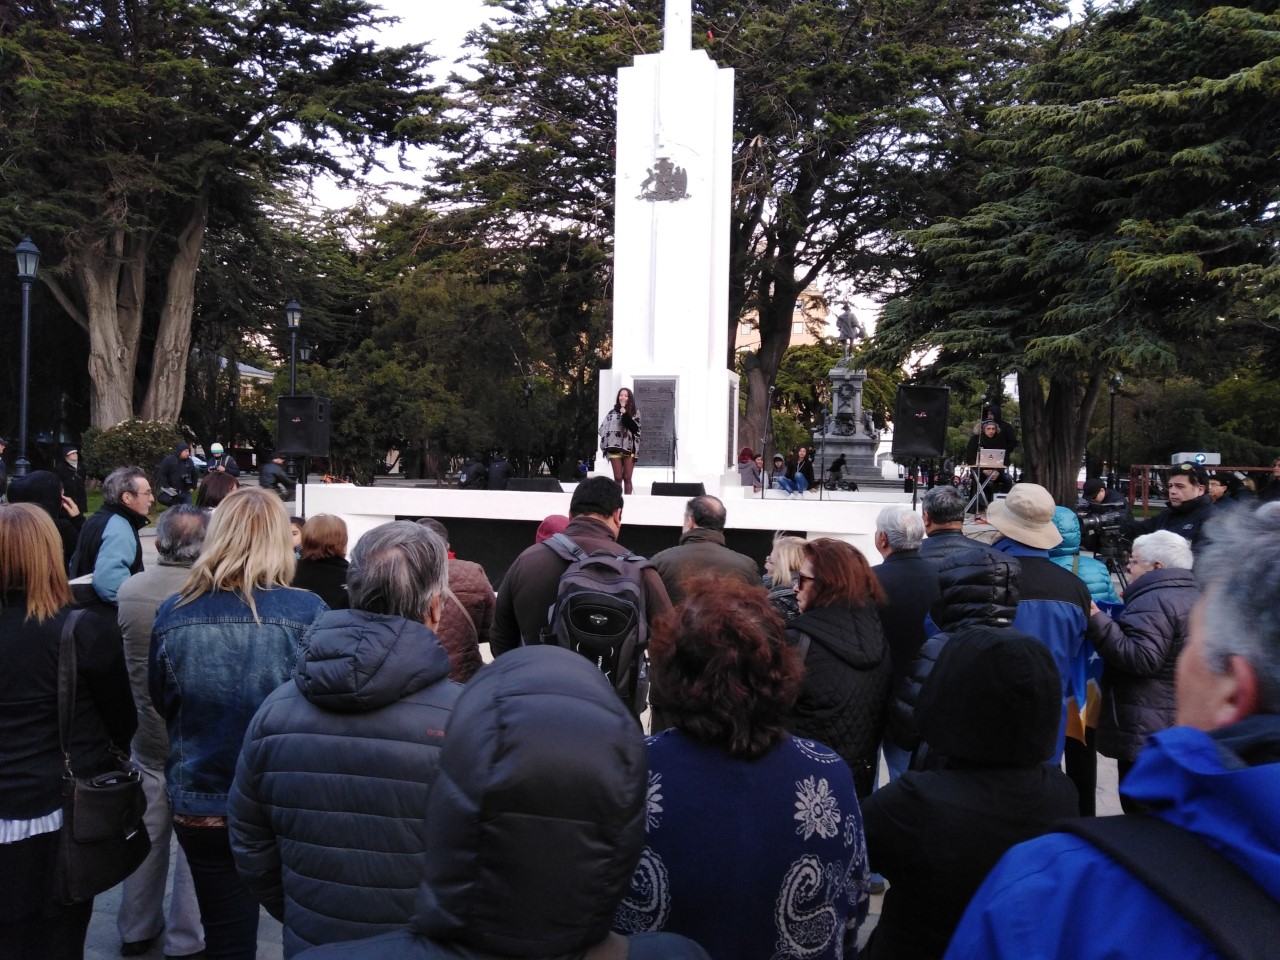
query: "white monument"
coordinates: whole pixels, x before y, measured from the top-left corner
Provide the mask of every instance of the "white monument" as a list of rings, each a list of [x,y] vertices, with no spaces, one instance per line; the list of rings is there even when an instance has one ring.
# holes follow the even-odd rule
[[[727,316],[733,101],[733,70],[718,68],[705,52],[692,50],[691,0],[666,0],[663,52],[636,57],[633,65],[618,72],[612,370],[600,371],[600,419],[604,418],[621,386],[634,390],[642,419],[640,454],[633,476],[638,490],[656,481],[704,482],[709,492],[718,491],[735,458],[738,376],[726,366],[728,345]],[[609,476],[609,466],[600,459],[596,471]]]

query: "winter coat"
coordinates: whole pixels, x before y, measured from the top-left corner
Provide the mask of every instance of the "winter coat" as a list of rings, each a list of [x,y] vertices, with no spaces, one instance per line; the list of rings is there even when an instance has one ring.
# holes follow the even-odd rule
[[[940,529],[925,538],[920,547],[919,556],[940,567],[950,555],[957,552],[977,548],[988,549],[987,545],[966,535],[959,529]]]
[[[941,652],[954,634],[961,634],[970,626],[1009,627],[1017,611],[1021,567],[1016,559],[1000,555],[976,543],[972,548],[950,552],[940,563],[937,575],[939,598],[933,605],[930,616],[941,631],[925,641],[912,661],[900,676],[893,690],[889,711],[887,734],[890,740],[901,749],[911,751],[920,740],[914,713],[924,684]]]
[[[93,576],[92,585],[99,598],[106,603],[114,605],[120,585],[131,575],[144,570],[141,542],[137,533],[150,522],[148,517],[140,515],[122,504],[105,504],[83,524],[69,567],[69,578],[74,579],[89,574]]]
[[[483,568],[479,563],[451,558],[448,563],[448,586],[452,596],[445,596],[440,621],[436,629],[436,634],[449,656],[451,667],[450,678],[464,684],[484,664],[478,646],[489,642],[495,607],[495,592]]]
[[[1204,536],[1204,527],[1215,515],[1213,501],[1207,492],[1201,496],[1177,505],[1171,505],[1159,513],[1142,521],[1131,521],[1127,526],[1126,534],[1130,539],[1159,530],[1167,530],[1179,534],[1189,541],[1194,549],[1199,546]]]
[[[890,649],[894,690],[906,674],[925,640],[925,621],[933,604],[940,599],[939,580],[936,567],[927,560],[920,558],[918,550],[901,550],[891,554],[872,570],[886,593],[886,601],[879,610],[882,628]]]
[[[638,456],[639,442],[641,431],[641,419],[638,410],[634,417],[630,417],[618,410],[615,405],[606,415],[599,428],[601,447],[606,453],[620,451]]]
[[[190,458],[181,458],[180,453],[184,450],[191,450],[188,444],[179,444],[173,453],[163,458],[157,469],[157,499],[163,504],[171,504],[181,502],[181,496],[195,489],[198,484],[195,467]],[[176,490],[176,495],[172,498],[164,494],[165,489]]]
[[[301,559],[297,561],[295,573],[292,583],[293,587],[313,592],[323,600],[331,610],[345,609],[349,607],[349,600],[346,585],[349,562],[343,557],[335,556],[316,559]]]
[[[1203,936],[1165,900],[1085,839],[1064,833],[1052,833],[1012,848],[990,873],[973,898],[949,945],[946,960],[1027,960],[1076,960],[1081,957],[1210,958],[1219,955]],[[1280,901],[1280,805],[1273,801],[1280,792],[1280,716],[1259,714],[1209,733],[1186,726],[1166,730],[1152,737],[1121,786],[1121,792],[1169,823],[1195,833],[1255,880],[1273,900]]]
[[[577,957],[608,935],[616,906],[628,887],[645,839],[647,760],[641,731],[600,672],[581,655],[554,647],[521,649],[486,666],[466,687],[454,709],[426,809],[427,831],[416,910],[406,930],[351,944],[337,944],[302,955],[310,960],[438,960]],[[671,934],[653,934],[630,941],[632,960],[693,960],[707,956],[695,944]]]
[[[58,476],[51,471],[36,470],[23,477],[14,477],[8,488],[8,499],[10,503],[30,502],[40,506],[54,522],[60,536],[62,547],[62,557],[64,568],[68,566],[74,554],[80,532],[86,521],[83,513],[71,518],[63,509],[61,496],[64,488]],[[81,497],[83,498],[83,483],[81,483]]]
[[[1065,507],[1057,506],[1054,513],[1054,523],[1063,539],[1058,546],[1050,549],[1049,556],[1053,562],[1074,574],[1084,581],[1094,601],[1118,603],[1120,599],[1116,593],[1106,564],[1094,558],[1084,556],[1080,554],[1082,536],[1079,519],[1073,511]]]
[[[557,595],[560,578],[569,565],[546,544],[536,544],[525,549],[509,568],[498,591],[490,643],[492,654],[497,656],[521,646],[541,643],[541,632],[548,622],[548,612]],[[587,515],[581,515],[571,520],[563,532],[588,554],[604,549],[617,556],[629,552],[616,542],[611,529],[600,519]],[[650,625],[660,615],[672,607],[658,571],[649,566],[642,574],[646,603],[646,616]]]
[[[1011,846],[1046,832],[1057,819],[1077,815],[1077,789],[1061,770],[1043,762],[1053,751],[1058,722],[1059,679],[1051,655],[1039,642],[1011,628],[971,625],[960,629],[941,653],[917,707],[920,727],[939,769],[912,770],[866,799],[862,806],[870,855],[877,871],[891,882],[865,956],[871,960],[940,958],[968,902],[989,870]]]
[[[268,911],[283,923],[285,957],[312,945],[363,938],[399,929],[412,918],[417,889],[423,875],[426,836],[430,827],[425,811],[451,712],[461,688],[448,681],[448,657],[430,628],[403,618],[354,610],[323,613],[311,627],[293,678],[267,697],[250,722],[228,802],[230,837],[239,873]]]
[[[807,636],[809,644],[805,659],[806,672],[801,691],[787,721],[788,728],[798,737],[821,741],[836,751],[850,765],[860,799],[871,794],[875,773],[878,747],[883,734],[891,682],[891,660],[876,608],[870,604],[858,607],[834,606],[807,610],[789,624],[787,636],[794,644]]]
[[[760,570],[755,560],[726,547],[724,532],[695,527],[682,533],[678,545],[661,551],[653,556],[650,561],[661,577],[672,604],[678,604],[685,597],[682,583],[686,578],[703,574],[731,577],[752,586],[760,583]]]
[[[61,459],[53,469],[62,484],[63,491],[78,507],[82,516],[87,512],[87,495],[84,474],[64,459]]]
[[[1062,681],[1063,714],[1055,763],[1061,756],[1065,742],[1067,700],[1074,696],[1078,705],[1086,702],[1087,665],[1093,650],[1086,639],[1091,600],[1088,588],[1082,580],[1056,565],[1048,556],[1048,551],[1032,548],[1008,538],[1002,538],[993,545],[995,550],[1018,558],[1021,568],[1019,599],[1013,626],[1043,642],[1053,655]]]
[[[1125,596],[1125,605],[1114,620],[1101,611],[1090,618],[1090,638],[1105,664],[1102,680],[1102,703],[1097,735],[1098,751],[1106,756],[1133,762],[1149,736],[1173,725],[1175,717],[1175,676],[1177,659],[1188,634],[1190,613],[1200,593],[1191,570],[1162,568],[1149,571],[1130,584]]]
[[[858,800],[850,770],[840,757],[824,745],[789,737],[760,757],[750,760],[732,757],[722,746],[699,743],[673,728],[648,739],[650,803],[645,848],[627,894],[618,908],[613,928],[625,932],[667,930],[683,934],[703,945],[714,960],[771,960],[775,957],[802,957],[823,960],[854,956],[858,930],[867,915],[869,875]],[[821,863],[822,883],[811,887],[797,880],[812,863]],[[824,922],[811,922],[816,913]]]

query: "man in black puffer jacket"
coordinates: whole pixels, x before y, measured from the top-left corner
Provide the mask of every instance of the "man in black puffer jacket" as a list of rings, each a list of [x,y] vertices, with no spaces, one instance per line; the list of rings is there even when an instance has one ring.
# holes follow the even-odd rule
[[[931,617],[941,630],[926,641],[894,691],[890,704],[887,735],[903,750],[914,751],[920,741],[914,712],[921,690],[943,648],[952,640],[961,640],[972,632],[987,637],[1027,638],[1026,634],[1012,627],[1019,600],[1020,563],[1016,557],[999,554],[981,545],[951,553],[943,560],[938,574],[941,599],[931,607]],[[922,758],[917,756],[911,766],[919,770]]]
[[[266,909],[283,923],[284,956],[289,957],[312,945],[357,939],[406,926],[412,916],[430,824],[425,814],[427,793],[436,775],[446,727],[461,687],[449,681],[450,661],[433,631],[440,617],[447,574],[447,547],[434,532],[415,523],[400,520],[371,529],[355,546],[347,574],[351,609],[326,612],[309,629],[294,677],[267,697],[249,726],[229,799],[229,828],[237,869]]]

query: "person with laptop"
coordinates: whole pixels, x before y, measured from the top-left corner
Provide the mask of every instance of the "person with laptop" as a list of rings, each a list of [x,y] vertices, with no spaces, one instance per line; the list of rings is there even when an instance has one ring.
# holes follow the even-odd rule
[[[1011,485],[1005,473],[1007,448],[1003,445],[1005,441],[997,421],[993,419],[984,419],[979,432],[970,438],[966,453],[965,464],[978,469],[978,475],[988,498],[999,492],[1007,492]]]

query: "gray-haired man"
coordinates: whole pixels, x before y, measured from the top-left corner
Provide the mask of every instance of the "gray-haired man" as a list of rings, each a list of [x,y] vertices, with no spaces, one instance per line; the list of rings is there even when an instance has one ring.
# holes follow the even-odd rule
[[[250,724],[229,799],[229,831],[238,871],[269,912],[282,922],[286,958],[309,946],[361,938],[404,927],[413,913],[428,825],[423,815],[452,709],[461,687],[449,681],[450,662],[434,631],[440,619],[447,580],[447,549],[437,534],[415,523],[399,520],[369,530],[352,550],[347,579],[350,609],[325,612],[311,627],[293,679],[267,697]]]
[[[173,890],[167,920],[163,908],[172,829],[170,808],[165,785],[165,768],[169,747],[166,725],[151,703],[148,684],[148,659],[152,629],[159,604],[180,590],[202,548],[208,521],[204,511],[191,505],[177,505],[169,509],[157,520],[156,547],[159,556],[157,565],[126,580],[117,590],[118,616],[124,642],[124,653],[138,714],[138,728],[132,743],[133,759],[141,771],[148,805],[145,822],[152,841],[151,852],[141,866],[125,881],[116,920],[124,957],[146,953],[163,928],[165,957],[184,957],[204,950],[204,937],[190,871],[180,846],[176,853]]]

